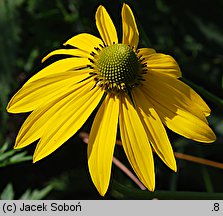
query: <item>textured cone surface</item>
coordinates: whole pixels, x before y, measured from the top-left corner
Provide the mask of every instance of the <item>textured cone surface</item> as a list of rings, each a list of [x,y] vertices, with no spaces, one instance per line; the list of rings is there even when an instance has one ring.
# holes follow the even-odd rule
[[[97,67],[100,75],[110,82],[111,83],[121,84],[122,83],[129,85],[134,84],[137,79],[138,74],[140,66],[140,64],[136,55],[134,52],[128,45],[124,44],[114,44],[114,45],[104,48],[101,52],[97,61]]]

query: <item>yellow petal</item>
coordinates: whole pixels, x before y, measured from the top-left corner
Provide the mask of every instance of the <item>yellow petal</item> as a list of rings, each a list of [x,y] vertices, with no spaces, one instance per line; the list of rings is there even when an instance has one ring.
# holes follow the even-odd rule
[[[103,40],[106,45],[111,45],[114,43],[118,43],[118,39],[116,30],[114,25],[109,15],[104,7],[100,5],[97,10],[96,13],[95,17],[96,19],[96,24],[99,32]]]
[[[175,171],[177,170],[176,163],[171,144],[170,143],[164,127],[159,117],[151,103],[147,100],[143,93],[139,88],[135,88],[133,92],[133,95],[136,102],[136,106],[138,107],[138,113],[140,118],[143,123],[144,121],[144,127],[146,131],[153,148],[157,154],[163,161],[168,167]]]
[[[101,195],[104,196],[108,188],[110,179],[112,162],[113,154],[115,145],[117,128],[118,121],[119,107],[119,101],[115,95],[107,95],[98,112],[94,120],[91,130],[89,138],[88,147],[88,165],[92,180]]]
[[[88,66],[90,62],[89,59],[85,58],[70,57],[72,58],[68,58],[60,60],[57,61],[44,68],[29,79],[24,85],[26,85],[38,79],[41,79],[47,77],[45,76],[54,75],[67,71],[72,71],[73,74],[75,70],[79,70],[85,68],[87,68],[87,64]]]
[[[195,96],[196,98],[200,97],[190,88],[186,88],[182,82],[177,79],[167,76],[158,76],[154,73],[152,74],[150,73],[149,75],[145,75],[146,82],[144,82],[144,86],[149,94],[149,96],[155,100],[162,105],[169,107],[171,108],[169,109],[182,109],[191,113],[199,118],[203,121],[207,123],[207,121],[205,115],[203,111],[210,112],[210,110],[203,100],[201,98],[196,100],[194,100]],[[201,102],[199,103],[204,104],[203,108],[202,110],[198,104],[200,100]]]
[[[216,136],[208,125],[207,123],[206,123],[196,116],[187,111],[177,108],[176,110],[175,106],[172,110],[170,106],[165,106],[165,104],[162,105],[158,102],[150,97],[148,92],[144,91],[146,95],[148,101],[149,99],[154,106],[162,122],[169,128],[175,132],[187,138],[197,141],[207,143],[213,142],[216,140]]]
[[[59,50],[55,50],[51,52],[46,56],[42,59],[42,62],[46,61],[49,58],[55,55],[69,55],[79,57],[89,58],[91,57],[90,53],[88,53],[82,50],[78,49],[57,49]]]
[[[153,191],[155,187],[155,179],[154,164],[152,151],[148,139],[147,135],[139,117],[136,111],[130,101],[124,96],[122,96],[121,101],[119,121],[121,134],[122,143],[124,150],[131,165],[134,170],[139,178],[146,187],[151,191]]]
[[[53,118],[52,118],[55,114],[59,113],[62,108],[68,103],[75,98],[79,97],[80,94],[86,94],[92,86],[92,83],[89,84],[90,80],[86,80],[78,84],[74,87],[70,89],[61,96],[57,96],[57,98],[49,102],[46,101],[46,104],[43,104],[43,106],[36,109],[31,113],[23,124],[17,136],[15,148],[21,148],[26,146],[39,139],[43,135],[44,131],[48,131],[50,129],[50,125],[55,123],[52,122]]]
[[[135,20],[134,16],[131,9],[130,8],[127,4],[123,4],[122,13],[122,22],[123,34],[122,43],[130,45],[135,50],[136,50],[138,45],[139,39],[139,34]]]
[[[152,54],[156,53],[155,49],[149,48],[141,48],[137,50],[138,54],[137,52],[138,57],[142,56],[145,60],[144,61],[148,60],[149,56]]]
[[[150,55],[149,55],[146,61],[145,62],[147,63],[148,73],[151,72],[152,72],[163,75],[167,75],[173,77],[178,78],[182,76],[180,69],[176,61],[171,56],[159,53],[155,53]]]
[[[190,96],[191,100],[195,103],[198,108],[202,110],[203,113],[207,116],[209,116],[211,112],[210,108],[208,106],[205,102],[192,88],[181,81],[177,80],[177,82],[174,81],[176,80],[169,79],[171,80],[167,82],[171,85],[174,83],[174,87],[178,90],[185,95],[189,93],[187,92],[190,92]]]
[[[77,98],[75,97],[69,101],[66,105],[61,108],[60,111],[54,114],[47,130],[43,134],[36,148],[34,155],[34,162],[35,162],[49,155],[58,148],[79,130],[84,123],[99,103],[102,97],[103,93],[102,89],[97,87],[92,89],[92,84],[94,85],[94,82],[93,82],[85,87],[89,89],[89,91],[87,94],[85,88],[82,93],[79,94]]]
[[[16,93],[10,101],[7,107],[7,111],[13,113],[28,112],[33,110],[44,104],[57,98],[67,93],[67,91],[74,89],[74,85],[78,82],[89,77],[89,72],[91,69],[72,72],[74,71],[68,71],[60,73],[47,75],[46,74],[44,78],[34,79],[31,82],[29,81]]]
[[[102,40],[90,34],[84,33],[80,34],[79,34],[73,37],[64,43],[64,45],[70,45],[82,50],[88,53],[92,53],[90,52],[95,51],[94,47],[99,47],[99,44],[103,45],[103,44]]]

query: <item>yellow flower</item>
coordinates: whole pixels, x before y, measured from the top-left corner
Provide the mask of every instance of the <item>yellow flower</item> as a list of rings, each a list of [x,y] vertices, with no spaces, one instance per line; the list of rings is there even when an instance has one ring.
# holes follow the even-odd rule
[[[112,161],[116,139],[117,130],[119,125],[123,148],[130,163],[135,172],[144,185],[152,192],[155,187],[155,177],[153,155],[152,149],[171,170],[176,171],[176,163],[171,145],[168,138],[164,125],[179,134],[190,139],[207,143],[215,141],[215,135],[208,125],[206,118],[210,113],[210,109],[197,93],[188,86],[180,81],[181,72],[177,63],[171,56],[159,53],[150,48],[138,48],[139,34],[133,14],[128,4],[123,4],[122,13],[122,25],[123,29],[122,42],[118,43],[117,33],[112,20],[103,6],[99,6],[96,13],[96,24],[102,40],[92,35],[84,33],[74,36],[63,45],[70,45],[74,48],[56,50],[47,55],[43,61],[54,55],[60,54],[65,55],[70,55],[71,57],[60,60],[48,66],[29,79],[10,101],[7,108],[9,113],[32,112],[22,126],[16,139],[15,148],[22,148],[39,139],[34,155],[34,162],[46,157],[58,148],[79,130],[98,105],[99,109],[96,115],[90,133],[88,147],[88,164],[91,177],[97,189],[102,196],[106,193],[110,180]]]

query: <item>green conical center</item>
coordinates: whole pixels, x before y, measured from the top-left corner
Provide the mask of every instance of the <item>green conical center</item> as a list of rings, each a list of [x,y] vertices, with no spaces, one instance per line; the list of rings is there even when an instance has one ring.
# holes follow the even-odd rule
[[[121,84],[130,85],[135,83],[137,79],[137,76],[139,73],[140,64],[137,57],[135,53],[128,45],[124,44],[115,44],[110,46],[103,49],[99,55],[96,63],[98,71],[101,77],[105,78],[105,80],[109,81],[109,83]]]

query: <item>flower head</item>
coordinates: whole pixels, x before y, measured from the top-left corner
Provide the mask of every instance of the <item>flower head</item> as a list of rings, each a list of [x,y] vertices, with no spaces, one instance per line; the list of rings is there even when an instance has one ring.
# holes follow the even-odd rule
[[[179,66],[171,56],[159,53],[150,48],[138,48],[139,34],[133,14],[128,4],[123,4],[122,13],[122,23],[123,33],[122,40],[119,44],[116,30],[112,21],[106,10],[103,6],[99,6],[96,13],[96,24],[102,39],[89,34],[84,33],[74,36],[63,45],[72,45],[73,49],[59,49],[48,54],[43,61],[54,55],[62,54],[71,56],[57,61],[43,69],[29,79],[10,101],[7,108],[8,112],[16,113],[23,112],[32,112],[22,126],[16,139],[15,148],[22,148],[39,139],[34,155],[34,162],[40,160],[53,152],[78,131],[98,105],[101,104],[94,120],[90,133],[88,147],[88,164],[91,177],[101,196],[106,193],[110,180],[112,161],[116,139],[116,133],[119,128],[123,148],[132,167],[143,184],[152,192],[155,187],[155,177],[153,155],[153,150],[167,166],[174,171],[177,170],[175,158],[164,125],[179,134],[190,139],[202,142],[209,143],[215,141],[215,135],[208,125],[206,118],[210,113],[210,109],[197,93],[188,86],[179,80],[181,73]]]

